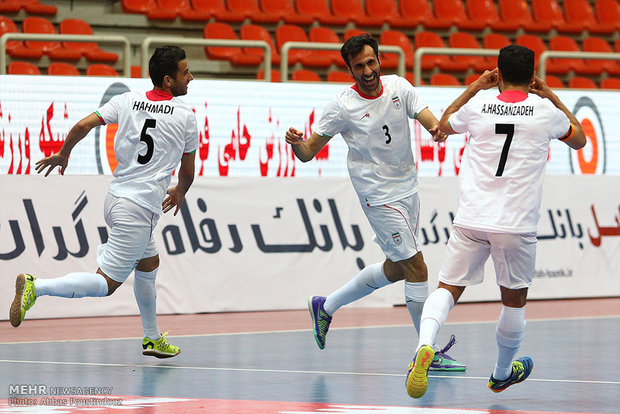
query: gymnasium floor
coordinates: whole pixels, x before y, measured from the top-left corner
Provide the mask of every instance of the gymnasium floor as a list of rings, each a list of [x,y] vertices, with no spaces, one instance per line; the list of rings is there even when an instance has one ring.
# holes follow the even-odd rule
[[[0,322],[0,413],[26,412],[59,413],[133,412],[138,413],[257,413],[445,414],[620,413],[620,298],[585,300],[530,301],[527,310],[528,323],[525,341],[519,354],[532,356],[535,368],[529,379],[497,395],[486,388],[494,363],[496,350],[494,331],[500,305],[496,303],[460,304],[454,308],[438,337],[442,346],[453,332],[458,342],[448,353],[469,366],[465,373],[430,373],[427,395],[417,401],[408,397],[404,385],[407,368],[417,339],[406,308],[375,309],[343,308],[335,315],[325,350],[319,350],[312,336],[308,311],[301,311],[159,316],[159,328],[170,331],[169,340],[182,348],[182,353],[174,358],[161,360],[141,355],[141,331],[139,317],[27,320],[16,330],[6,321]]]

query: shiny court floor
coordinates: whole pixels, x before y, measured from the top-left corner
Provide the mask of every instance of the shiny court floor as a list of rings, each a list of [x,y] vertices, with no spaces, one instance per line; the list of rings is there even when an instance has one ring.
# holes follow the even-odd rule
[[[465,373],[430,373],[427,395],[417,401],[409,398],[403,385],[416,338],[412,325],[390,323],[372,326],[333,326],[329,333],[327,349],[319,351],[309,328],[272,330],[284,313],[273,312],[274,321],[246,332],[233,326],[226,332],[176,335],[170,340],[183,349],[178,357],[160,360],[142,356],[138,338],[109,339],[113,335],[99,334],[107,339],[43,340],[62,333],[63,322],[68,328],[64,334],[69,338],[76,326],[89,326],[91,319],[55,321],[53,335],[32,321],[30,329],[37,329],[37,341],[10,341],[9,335],[16,331],[0,321],[0,412],[47,412],[51,413],[108,412],[187,413],[191,412],[226,413],[378,413],[419,414],[524,413],[543,412],[566,413],[620,413],[620,315],[591,316],[563,318],[528,318],[526,338],[519,354],[533,357],[534,369],[529,379],[497,395],[485,387],[495,360],[494,320],[447,323],[439,334],[441,346],[453,332],[458,342],[448,353],[469,366]],[[175,317],[169,316],[166,321],[172,331]],[[133,324],[140,323],[134,318],[122,320]],[[186,322],[179,316],[179,328]],[[29,329],[26,320],[20,329]],[[107,332],[113,332],[117,319]]]

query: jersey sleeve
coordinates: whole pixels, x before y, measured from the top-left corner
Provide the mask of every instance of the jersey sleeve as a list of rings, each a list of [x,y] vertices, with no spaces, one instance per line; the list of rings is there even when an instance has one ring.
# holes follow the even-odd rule
[[[339,104],[337,98],[326,105],[321,116],[317,127],[316,127],[314,132],[325,137],[331,137],[343,131],[346,127],[346,122],[343,118],[343,112],[341,107]]]
[[[555,139],[559,139],[564,140],[570,138],[572,135],[573,129],[569,119],[564,112],[559,109],[548,100],[547,109],[549,118],[547,122],[545,123],[549,129],[549,134],[550,138]]]
[[[199,135],[198,131],[196,118],[193,112],[191,110],[187,118],[186,127],[186,133],[185,140],[184,153],[190,153],[197,150],[199,145]]]
[[[470,103],[468,102],[451,115],[448,119],[448,121],[452,129],[457,133],[463,133],[467,132],[468,128],[468,122]]]
[[[429,106],[424,104],[412,85],[405,78],[399,77],[400,86],[402,93],[407,112],[408,118],[416,118],[418,114]]]
[[[108,102],[101,107],[95,112],[99,117],[104,124],[113,124],[118,122],[118,118],[122,105],[129,97],[128,92],[119,95],[113,96]]]

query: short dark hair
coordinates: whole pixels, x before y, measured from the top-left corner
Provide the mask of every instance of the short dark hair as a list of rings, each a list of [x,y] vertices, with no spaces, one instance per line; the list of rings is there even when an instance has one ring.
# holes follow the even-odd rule
[[[340,50],[341,55],[348,67],[351,67],[350,62],[350,58],[355,56],[362,52],[362,51],[366,45],[371,46],[378,60],[379,59],[378,48],[378,44],[376,40],[372,38],[370,34],[364,32],[363,34],[349,38],[343,45]]]
[[[149,75],[154,86],[161,87],[165,76],[167,75],[175,78],[178,70],[178,63],[186,58],[186,54],[184,50],[177,46],[163,46],[155,49],[155,50],[149,61]]]
[[[514,44],[512,44],[502,48],[499,53],[498,60],[498,68],[504,81],[511,84],[520,85],[526,85],[530,83],[534,72],[535,62],[535,52],[526,47]]]

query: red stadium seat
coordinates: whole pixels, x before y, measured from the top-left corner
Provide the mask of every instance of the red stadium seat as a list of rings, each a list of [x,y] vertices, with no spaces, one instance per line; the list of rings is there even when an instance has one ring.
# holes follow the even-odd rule
[[[108,52],[101,50],[97,44],[93,42],[62,42],[64,48],[74,50],[79,52],[90,61],[103,62],[115,62],[119,59],[117,53]],[[59,30],[61,34],[94,35],[93,31],[90,25],[85,21],[78,19],[65,19],[59,23]]]
[[[315,20],[322,24],[329,25],[344,25],[348,22],[348,18],[344,16],[336,15],[332,13],[326,0],[296,0],[295,2],[297,11],[302,15],[311,16]]]
[[[545,79],[545,83],[551,88],[565,88],[565,86],[562,80],[556,76],[547,74]]]
[[[29,48],[21,41],[11,40],[6,43],[6,53],[13,58],[34,59],[40,59],[43,55],[43,50],[38,48]],[[17,27],[11,18],[0,16],[0,36],[6,33],[18,33]]]
[[[615,31],[615,27],[611,24],[605,24],[598,22],[595,16],[594,11],[588,0],[564,0],[563,7],[566,20],[569,24],[581,25],[583,29],[587,30],[591,33],[611,34]]]
[[[69,63],[65,62],[53,62],[48,66],[47,71],[47,75],[64,76],[80,76],[79,70],[73,65]]]
[[[320,67],[326,67],[330,66],[332,62],[331,59],[318,54],[314,51],[307,49],[291,49],[288,54],[288,64],[291,65],[300,62],[305,66]],[[289,25],[285,24],[277,27],[275,35],[278,49],[281,53],[282,46],[289,41],[304,42],[308,42],[308,37],[301,27],[293,25]]]
[[[279,71],[275,69],[271,69],[271,82],[281,82],[281,75]],[[257,74],[257,79],[261,80],[264,79],[264,70],[261,69]]]
[[[575,76],[570,79],[568,84],[569,88],[584,89],[598,89],[598,87],[594,81],[585,77]]]
[[[550,59],[553,65],[564,66],[568,67],[576,72],[580,74],[598,74],[601,70],[594,65],[590,65],[582,59],[557,59]],[[573,38],[566,36],[554,36],[549,43],[549,49],[555,51],[567,51],[580,52],[581,50]]]
[[[407,69],[412,69],[414,58],[413,46],[407,35],[399,31],[393,30],[386,30],[381,33],[379,42],[381,45],[390,46],[399,46],[404,50],[405,56],[405,64]],[[398,62],[398,55],[395,53],[381,53],[381,64],[382,68],[391,69],[397,68]]]
[[[483,37],[483,48],[488,49],[500,49],[512,43],[507,37],[501,34],[495,33],[489,33]],[[486,57],[487,64],[492,68],[497,67],[497,56]]]
[[[303,69],[295,70],[290,78],[294,81],[309,82],[321,82],[320,76],[315,72],[311,70]]]
[[[615,78],[610,77],[603,79],[600,83],[600,87],[604,89],[615,89],[620,90],[620,78]]]
[[[301,14],[293,7],[293,2],[290,0],[260,0],[259,3],[262,12],[274,16],[278,16],[278,18],[286,23],[307,25],[305,24],[310,24],[315,20],[312,16]]]
[[[108,77],[119,76],[118,72],[111,66],[104,64],[96,63],[88,66],[86,70],[86,76],[106,76]]]
[[[551,29],[551,24],[545,22],[543,23],[534,21],[527,4],[526,0],[498,0],[500,16],[502,21],[513,24],[516,24],[527,32],[549,32]]]
[[[475,73],[470,75],[469,75],[465,78],[464,85],[467,86],[468,86],[479,78],[482,75],[479,73]]]
[[[268,30],[263,26],[251,24],[242,25],[240,32],[240,38],[243,40],[259,40],[266,41],[271,47],[271,56],[272,64],[276,65],[280,64],[280,56],[273,42],[273,40]],[[264,50],[259,48],[244,48],[245,53],[248,55],[254,55],[259,56],[263,61]]]
[[[327,73],[327,81],[330,82],[351,83],[355,83],[355,81],[351,75],[347,72],[342,71],[338,70],[334,70]]]
[[[596,0],[595,5],[595,13],[598,23],[604,25],[609,25],[614,26],[616,30],[620,30],[620,5],[617,0]]]
[[[437,73],[432,75],[430,79],[430,84],[433,86],[462,86],[458,79],[454,76],[450,74],[442,73]]]
[[[477,20],[470,16],[467,16],[463,5],[462,0],[433,0],[435,17],[448,20],[455,26],[462,30],[481,30],[486,27],[486,23],[481,20]]]
[[[548,23],[555,29],[560,32],[567,33],[579,33],[584,30],[584,26],[581,22],[580,24],[567,23],[563,15],[562,9],[556,0],[531,0],[533,15],[534,19],[540,23]]]
[[[366,33],[364,30],[358,29],[350,29],[346,30],[343,37],[344,41],[345,41],[352,37],[360,35]]]
[[[590,36],[583,40],[583,52],[591,52],[614,53],[609,43],[604,39]],[[609,60],[600,60],[588,59],[585,60],[586,64],[592,66],[596,72],[606,72],[613,75],[620,74],[620,66],[619,61]]]
[[[465,71],[468,67],[468,65],[461,62],[455,61],[448,55],[428,55],[422,57],[421,65],[423,70],[429,70],[435,67],[439,67],[441,70],[448,71]],[[414,37],[414,47],[416,50],[423,47],[437,47],[442,48],[446,46],[442,39],[437,33],[425,31],[417,33]]]
[[[403,18],[400,14],[395,0],[373,0],[365,2],[366,12],[367,16],[372,16],[381,19],[383,23],[388,24],[393,27],[406,27],[413,28],[417,25],[408,19]]]
[[[310,42],[325,43],[329,43],[340,44],[341,42],[337,34],[332,29],[325,27],[313,27],[309,32],[308,36]],[[345,65],[338,50],[328,51],[324,50],[322,51],[316,50],[312,53],[318,55],[330,60],[331,62],[341,66]]]
[[[547,49],[544,43],[540,37],[530,34],[525,34],[518,37],[517,38],[515,43],[519,45],[527,47],[535,52],[535,67],[538,68],[540,55]],[[549,71],[549,67],[554,65],[550,65],[548,59],[547,64],[547,71]]]
[[[486,26],[495,31],[516,31],[519,27],[518,23],[503,21],[501,20],[494,0],[466,0],[466,6],[467,15],[473,19],[484,22]]]
[[[227,10],[222,0],[191,0],[191,6],[192,10],[191,13],[201,13],[202,16],[207,15],[214,18],[217,22],[243,22],[246,18],[245,14],[233,13]],[[185,20],[189,20],[189,15],[185,12],[181,17]]]
[[[480,45],[474,36],[469,33],[463,32],[456,32],[450,35],[448,44],[450,48],[463,48],[480,49]],[[461,62],[476,71],[481,72],[488,69],[493,69],[495,66],[491,64],[491,66],[483,56],[452,56],[452,59],[456,62]]]
[[[255,23],[278,23],[280,19],[279,14],[273,14],[261,11],[258,4],[257,0],[226,0],[227,7],[230,12],[238,14],[242,14],[248,19]]]
[[[244,52],[241,47],[225,47],[207,46],[205,49],[206,56],[210,59],[217,60],[227,60],[236,65],[255,66],[261,63],[263,57],[256,55],[249,55]],[[206,25],[204,29],[204,38],[209,39],[217,39],[238,40],[237,36],[233,29],[229,24],[221,22],[213,22]]]
[[[180,17],[184,21],[198,21],[203,22],[208,21],[212,17],[212,13],[207,10],[200,10],[194,7],[194,3],[198,4],[201,2],[183,0],[177,5],[179,6],[173,5],[172,8]],[[175,3],[177,0],[165,0],[165,2],[171,2]],[[165,3],[162,1],[157,2],[161,5]],[[222,6],[222,10],[224,10],[223,5]]]
[[[142,14],[146,15],[150,11],[156,8],[155,0],[121,0],[121,6],[124,13],[137,14]]]
[[[375,16],[368,16],[365,12],[359,0],[330,0],[333,14],[347,17],[348,21],[352,22],[357,26],[369,26],[378,27],[383,25],[383,19]]]
[[[37,66],[29,62],[15,61],[11,62],[6,70],[9,75],[40,75],[41,73]]]
[[[131,78],[142,78],[141,71],[141,66],[137,65],[132,65],[131,68]]]
[[[0,13],[17,13],[22,9],[22,5],[20,1],[18,0],[0,0]]]
[[[30,41],[28,40],[23,43],[29,48],[41,49],[45,55],[54,60],[63,60],[76,61],[80,59],[82,55],[82,53],[78,51],[64,48],[60,42],[40,41]],[[51,22],[44,18],[32,16],[26,18],[22,23],[22,30],[25,33],[50,34],[57,34],[56,30]]]
[[[23,8],[26,12],[28,14],[53,15],[57,14],[57,7],[50,5],[45,4],[41,4],[38,0],[20,0]]]
[[[430,2],[426,0],[408,0],[406,1],[399,1],[399,7],[401,15],[403,18],[410,21],[412,26],[416,26],[420,23],[426,29],[448,29],[451,25],[450,21],[435,17],[430,6]]]
[[[155,20],[175,20],[177,16],[184,14],[191,10],[188,0],[155,0],[155,6],[147,12],[148,19]]]

